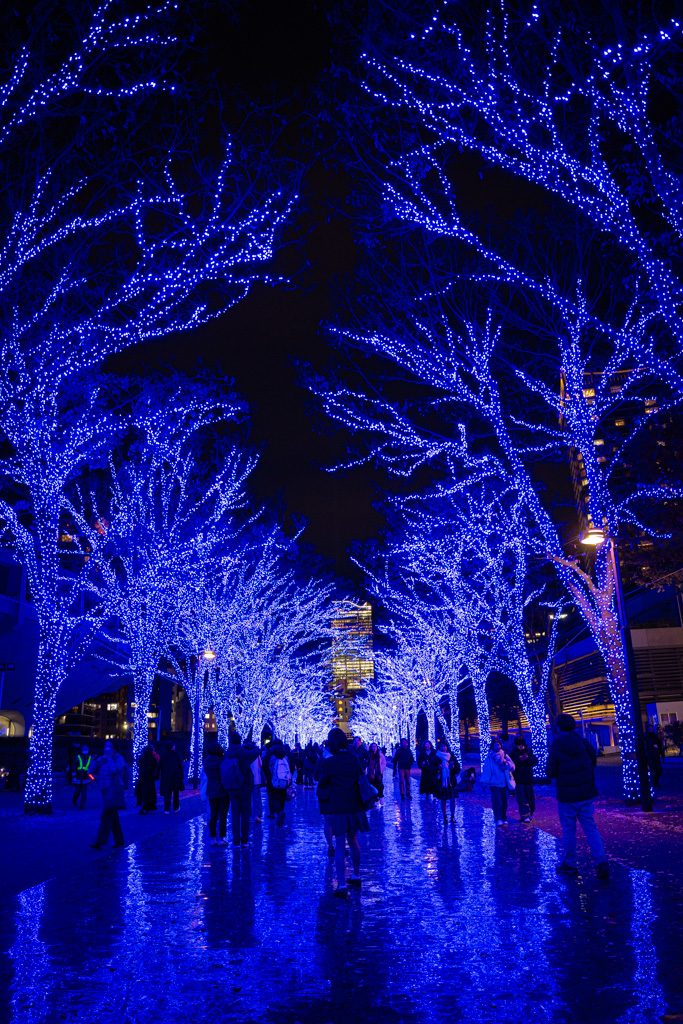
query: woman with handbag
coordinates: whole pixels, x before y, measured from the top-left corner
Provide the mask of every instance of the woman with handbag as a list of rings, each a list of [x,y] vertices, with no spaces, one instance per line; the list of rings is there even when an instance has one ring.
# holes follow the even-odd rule
[[[379,748],[377,743],[373,742],[370,746],[368,758],[368,764],[367,775],[370,782],[375,788],[378,794],[378,806],[382,807],[384,794],[383,773],[386,767],[386,757]]]
[[[441,802],[444,824],[448,821],[445,803],[450,802],[451,823],[455,823],[454,811],[457,793],[456,788],[457,776],[460,770],[460,765],[450,750],[446,741],[442,740],[433,758],[436,780],[436,793]]]
[[[125,809],[125,790],[128,785],[128,768],[122,756],[117,753],[114,743],[108,739],[104,746],[104,756],[97,760],[96,765],[99,775],[103,805],[98,830],[94,841],[90,846],[98,850],[108,839],[110,832],[112,833],[115,847],[124,847],[124,839],[118,815],[119,810]]]
[[[347,837],[352,859],[353,873],[347,884],[360,888],[360,847],[358,841],[358,832],[367,832],[369,828],[359,784],[362,774],[358,760],[349,752],[347,737],[341,729],[333,727],[328,736],[329,749],[332,756],[323,761],[318,790],[322,813],[328,817],[331,834],[336,838],[335,864],[338,883],[335,896],[346,899],[347,891],[345,864],[345,850]]]
[[[490,786],[492,806],[496,827],[508,824],[507,819],[508,792],[513,792],[515,787],[513,774],[515,767],[514,763],[503,749],[500,741],[496,738],[491,741],[488,754],[484,763],[481,775],[481,781]]]

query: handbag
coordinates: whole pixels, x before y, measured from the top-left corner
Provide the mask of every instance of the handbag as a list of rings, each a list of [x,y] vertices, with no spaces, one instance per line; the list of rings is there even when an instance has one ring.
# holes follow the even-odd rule
[[[510,793],[514,793],[516,788],[516,782],[514,778],[511,773],[508,773],[507,778],[507,788]]]
[[[297,794],[296,787],[292,781],[286,790],[286,800],[290,801],[295,799]]]
[[[378,798],[378,790],[373,786],[365,775],[360,775],[358,783],[361,801],[365,810],[369,810],[374,805]]]

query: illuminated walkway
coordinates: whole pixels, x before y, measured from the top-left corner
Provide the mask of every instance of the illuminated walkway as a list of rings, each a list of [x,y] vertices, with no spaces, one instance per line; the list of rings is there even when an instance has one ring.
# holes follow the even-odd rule
[[[207,847],[202,819],[185,822],[5,901],[0,929],[0,949],[8,949],[0,972],[0,1020],[20,1024],[70,1022],[101,1024],[187,1024],[204,1021],[262,1024],[461,1021],[530,1024],[619,1021],[625,1024],[654,1024],[666,1012],[683,1012],[683,982],[680,971],[683,930],[679,910],[664,882],[614,864],[610,884],[599,883],[589,869],[582,880],[555,877],[556,841],[547,833],[515,823],[495,832],[489,810],[461,799],[455,825],[444,828],[435,805],[398,804],[390,797],[383,811],[372,811],[373,832],[362,839],[364,888],[345,903],[332,897],[333,881],[313,792],[300,793],[283,829],[266,820],[250,853]]]

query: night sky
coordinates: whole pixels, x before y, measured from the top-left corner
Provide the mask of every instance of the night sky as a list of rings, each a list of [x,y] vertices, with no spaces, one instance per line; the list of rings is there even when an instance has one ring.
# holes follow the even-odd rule
[[[304,516],[309,524],[303,537],[342,575],[359,578],[346,554],[349,543],[376,535],[384,519],[373,507],[382,478],[369,467],[333,474],[326,470],[344,459],[350,436],[325,422],[312,406],[307,392],[298,384],[296,362],[311,363],[321,369],[333,360],[321,334],[321,324],[331,315],[330,288],[353,273],[359,256],[348,223],[330,212],[328,196],[339,191],[336,182],[320,162],[313,161],[305,178],[302,199],[289,231],[290,245],[276,261],[276,271],[288,266],[295,269],[295,283],[285,287],[255,286],[245,301],[202,328],[124,352],[111,363],[118,371],[151,371],[170,363],[177,369],[189,371],[201,364],[234,378],[235,389],[249,402],[252,412],[248,442],[262,453],[250,485],[254,501],[274,505],[286,520]],[[235,7],[236,21],[221,20],[214,15],[211,33],[215,35],[214,58],[227,90],[235,86],[260,101],[274,94],[304,108],[317,81],[328,65],[333,40],[320,5],[301,0],[278,2],[253,0]]]
[[[323,324],[334,314],[333,292],[351,279],[361,260],[361,250],[355,245],[350,221],[338,212],[349,184],[338,180],[333,169],[314,154],[303,182],[302,197],[273,269],[293,273],[293,285],[280,287],[255,286],[246,300],[198,330],[126,351],[111,362],[118,371],[146,372],[170,364],[187,372],[201,364],[210,369],[220,367],[252,408],[249,443],[262,453],[251,481],[252,500],[274,506],[286,524],[301,516],[309,523],[303,537],[341,575],[360,585],[360,574],[347,555],[350,544],[377,536],[385,520],[374,505],[394,483],[372,465],[331,474],[328,470],[343,461],[349,445],[357,445],[358,439],[326,422],[298,381],[297,363],[312,363],[317,370],[334,365],[338,355],[325,344]],[[231,19],[210,12],[211,61],[226,93],[235,87],[262,103],[284,98],[293,112],[314,108],[313,91],[327,71],[335,44],[326,15],[332,6],[301,0],[252,0],[234,5]],[[479,158],[463,153],[458,173],[457,189],[465,208],[504,220],[536,199],[524,183],[513,183],[497,170],[482,176]]]

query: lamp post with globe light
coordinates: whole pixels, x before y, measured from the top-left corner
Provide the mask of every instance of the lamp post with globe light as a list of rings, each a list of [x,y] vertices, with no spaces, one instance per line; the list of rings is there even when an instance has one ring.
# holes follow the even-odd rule
[[[653,802],[644,742],[644,736],[634,652],[630,632],[615,539],[608,536],[604,530],[592,527],[580,534],[579,540],[583,545],[598,548],[605,543],[609,544],[608,555],[614,580],[617,617],[624,654],[626,674],[636,745],[637,768],[642,811],[653,811]]]
[[[208,648],[198,657],[195,669],[195,706],[193,711],[194,739],[194,745],[192,761],[192,778],[188,780],[195,790],[199,788],[200,776],[200,748],[204,745],[200,742],[203,737],[204,724],[201,712],[202,702],[202,697],[204,690],[204,682],[201,677],[203,661],[210,662],[216,658],[215,652]]]

